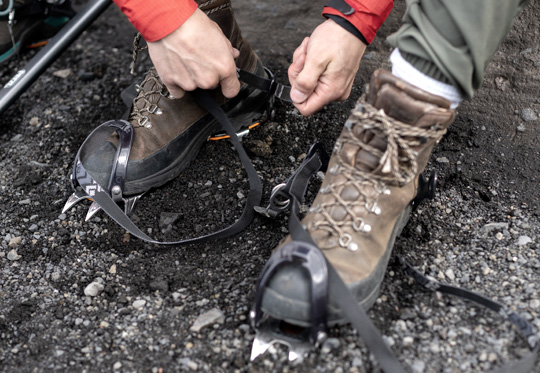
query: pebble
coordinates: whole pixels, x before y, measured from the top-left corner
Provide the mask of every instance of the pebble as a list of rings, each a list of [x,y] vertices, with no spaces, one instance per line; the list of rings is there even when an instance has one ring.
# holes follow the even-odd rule
[[[13,250],[9,251],[7,255],[8,260],[12,261],[16,261],[20,259],[21,257],[14,248]]]
[[[413,337],[409,336],[407,336],[403,338],[403,345],[404,347],[408,347],[412,345],[413,345],[414,341]]]
[[[71,75],[72,74],[72,70],[68,68],[66,69],[64,69],[58,70],[54,72],[53,73],[54,76],[64,79]]]
[[[22,237],[20,236],[16,237],[12,237],[10,238],[8,246],[12,248],[14,248],[18,246],[21,242],[22,241]]]
[[[179,219],[180,215],[179,213],[174,213],[164,212],[160,214],[160,220],[159,224],[161,228],[165,228],[168,226],[173,224]]]
[[[37,126],[39,123],[39,118],[35,116],[31,118],[29,122],[30,126]]]
[[[340,340],[336,338],[327,338],[324,342],[321,348],[321,353],[326,354],[327,354],[332,351],[337,350],[341,345]]]
[[[101,293],[104,289],[104,285],[98,282],[92,282],[84,289],[84,293],[86,296],[95,297]]]
[[[139,309],[143,308],[146,304],[146,300],[141,299],[139,300],[135,300],[132,304],[133,308]]]
[[[445,157],[440,157],[436,159],[437,163],[449,163],[449,159]]]
[[[530,237],[526,236],[519,236],[517,244],[519,246],[523,246],[533,241],[532,240]]]
[[[190,328],[190,330],[194,332],[198,332],[204,328],[217,323],[223,323],[225,319],[225,316],[221,310],[215,308],[198,316],[196,320]]]
[[[538,117],[534,110],[530,108],[526,108],[522,110],[521,114],[521,118],[526,121],[533,121],[538,119]]]
[[[150,288],[154,291],[158,291],[165,292],[169,290],[169,285],[167,280],[163,278],[156,278],[149,284]]]
[[[455,279],[455,275],[452,269],[450,268],[445,271],[445,275],[448,279],[453,281]]]
[[[116,370],[120,370],[122,367],[122,363],[120,362],[116,362],[115,364],[114,362],[113,369]]]
[[[425,368],[426,364],[422,361],[416,360],[413,364],[412,366],[413,372],[417,373],[421,373],[425,371]]]
[[[508,229],[509,225],[508,223],[502,222],[497,222],[493,223],[489,223],[481,227],[480,231],[483,233],[489,233],[497,230],[501,230]]]

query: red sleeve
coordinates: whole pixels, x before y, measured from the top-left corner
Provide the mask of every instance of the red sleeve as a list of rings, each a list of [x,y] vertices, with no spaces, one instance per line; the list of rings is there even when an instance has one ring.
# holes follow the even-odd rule
[[[114,2],[129,19],[136,29],[141,33],[145,40],[150,42],[158,40],[164,37],[172,32],[182,25],[193,13],[197,9],[197,5],[194,0],[113,0]]]
[[[371,43],[375,37],[377,31],[384,22],[389,14],[393,6],[393,0],[346,0],[346,3],[353,7],[355,11],[349,15],[345,15],[336,9],[328,7],[324,7],[322,14],[323,16],[327,14],[337,15],[345,19],[358,29],[358,30],[364,37],[368,43]]]

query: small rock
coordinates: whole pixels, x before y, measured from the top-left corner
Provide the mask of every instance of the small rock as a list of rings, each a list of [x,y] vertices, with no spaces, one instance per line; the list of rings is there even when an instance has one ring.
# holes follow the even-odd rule
[[[8,246],[12,248],[14,248],[18,246],[21,242],[22,241],[22,237],[20,236],[16,237],[12,237],[10,238]]]
[[[421,373],[425,371],[425,367],[427,365],[422,361],[417,360],[417,361],[414,362],[412,366],[413,372],[417,373]]]
[[[530,237],[526,236],[520,236],[518,239],[517,245],[520,246],[526,245],[527,244],[533,241],[532,240]]]
[[[158,291],[165,292],[169,290],[169,285],[167,280],[161,277],[158,277],[151,282],[149,286],[154,291]]]
[[[39,118],[35,116],[31,118],[29,122],[30,126],[37,126],[39,123]]]
[[[64,69],[58,70],[54,72],[53,73],[54,76],[64,79],[71,75],[72,74],[72,70],[68,68],[69,69]]]
[[[214,308],[209,311],[202,314],[198,317],[194,323],[189,329],[194,332],[198,332],[202,329],[208,326],[218,323],[223,323],[225,319],[225,315],[218,309]]]
[[[449,163],[449,159],[445,157],[440,157],[436,159],[437,163]]]
[[[533,121],[538,119],[538,117],[534,110],[530,108],[526,108],[522,110],[521,114],[521,118],[526,121]]]
[[[455,275],[452,269],[450,268],[449,268],[445,271],[445,275],[449,280],[453,281],[455,279]]]
[[[324,354],[327,354],[332,351],[337,350],[340,346],[341,344],[339,339],[335,338],[327,338],[324,342],[321,348],[321,352]]]
[[[117,270],[117,268],[116,264],[112,264],[109,270],[110,275],[111,274],[116,274]]]
[[[137,300],[132,303],[133,308],[139,309],[143,308],[146,304],[146,300],[139,299],[141,300]]]
[[[160,216],[160,220],[159,224],[161,228],[165,228],[170,225],[173,225],[178,219],[180,215],[179,213],[172,213],[162,212]]]
[[[484,233],[484,234],[492,232],[497,230],[501,231],[500,230],[508,229],[509,225],[508,223],[501,222],[499,223],[489,223],[483,226],[480,230],[480,232]]]
[[[84,294],[87,296],[94,297],[100,294],[104,289],[104,285],[100,283],[96,282],[91,282],[84,290]]]
[[[406,347],[412,346],[414,342],[414,339],[412,337],[408,336],[407,336],[403,338],[403,346]]]
[[[9,251],[7,255],[8,260],[13,261],[19,260],[21,257],[14,248],[13,250]]]
[[[536,309],[540,308],[540,300],[536,299],[534,299],[529,302],[529,304],[530,308],[535,309]]]
[[[39,229],[37,224],[33,224],[27,229],[31,232],[35,232]]]
[[[116,362],[115,364],[114,362],[113,368],[114,370],[118,370],[122,368],[122,363],[120,362]]]

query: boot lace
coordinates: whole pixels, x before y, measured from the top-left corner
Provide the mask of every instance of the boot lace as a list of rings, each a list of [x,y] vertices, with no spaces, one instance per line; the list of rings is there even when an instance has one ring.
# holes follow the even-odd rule
[[[144,127],[148,129],[152,129],[152,124],[149,117],[149,114],[161,115],[163,112],[157,103],[161,97],[172,98],[164,84],[162,82],[154,68],[151,68],[148,72],[145,78],[141,84],[136,86],[138,93],[133,102],[133,106],[129,118],[130,121],[135,121],[140,127]]]
[[[337,157],[337,163],[328,170],[331,175],[342,175],[339,179],[326,185],[319,190],[321,194],[331,194],[333,198],[328,201],[312,207],[310,211],[321,215],[322,219],[314,219],[308,228],[315,230],[324,230],[338,236],[338,245],[351,251],[355,251],[359,248],[350,234],[343,229],[351,226],[355,232],[366,234],[371,231],[371,226],[364,221],[356,211],[360,209],[376,215],[381,215],[381,208],[376,204],[380,194],[388,195],[392,193],[386,185],[395,185],[402,186],[412,182],[418,172],[417,153],[414,149],[432,139],[439,141],[447,130],[439,125],[435,125],[430,128],[422,128],[414,127],[398,121],[388,116],[384,112],[365,102],[363,97],[344,126],[345,128],[332,151]],[[340,150],[344,144],[350,144],[375,156],[380,161],[376,171],[366,171],[360,168],[352,166],[341,157]],[[362,139],[368,134],[385,138],[386,147],[383,152]],[[353,201],[345,200],[341,195],[341,190],[352,188],[359,194]],[[337,208],[342,209],[346,215],[339,221],[333,218],[331,212]],[[362,127],[361,137],[354,134],[352,129],[358,126]]]

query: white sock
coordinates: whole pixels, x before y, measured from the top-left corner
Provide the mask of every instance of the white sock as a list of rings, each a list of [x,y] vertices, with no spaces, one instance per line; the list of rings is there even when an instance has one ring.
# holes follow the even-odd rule
[[[451,108],[453,109],[457,108],[462,100],[462,97],[458,90],[452,85],[441,82],[426,75],[417,69],[402,57],[397,48],[391,53],[390,60],[392,64],[392,74],[415,86],[432,94],[443,97],[451,102]]]

